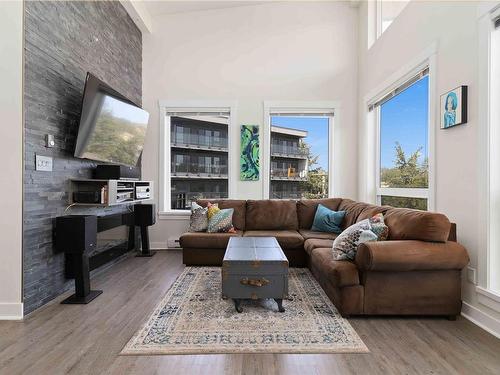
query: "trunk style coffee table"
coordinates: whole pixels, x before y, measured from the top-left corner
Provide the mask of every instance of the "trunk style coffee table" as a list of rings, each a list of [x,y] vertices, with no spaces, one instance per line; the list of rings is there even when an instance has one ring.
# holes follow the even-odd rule
[[[231,237],[228,244],[223,261],[222,270],[222,298],[233,298],[237,312],[241,313],[242,309],[240,305],[242,299],[257,299],[272,298],[277,302],[279,311],[284,312],[282,301],[288,294],[288,273],[289,263],[275,237]]]

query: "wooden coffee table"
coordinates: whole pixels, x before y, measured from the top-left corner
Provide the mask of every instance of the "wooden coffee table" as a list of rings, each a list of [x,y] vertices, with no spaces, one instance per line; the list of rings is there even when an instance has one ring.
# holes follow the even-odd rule
[[[288,273],[289,263],[275,237],[231,237],[228,244],[223,261],[222,270],[222,298],[233,298],[237,312],[243,312],[240,304],[242,299],[257,299],[272,298],[277,302],[279,312],[285,312],[282,302],[288,295]]]

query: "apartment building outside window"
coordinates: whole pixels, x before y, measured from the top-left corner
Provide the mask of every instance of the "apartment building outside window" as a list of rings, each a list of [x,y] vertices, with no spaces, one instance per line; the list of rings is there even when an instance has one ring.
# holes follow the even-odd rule
[[[327,198],[329,193],[330,145],[329,141],[331,114],[327,113],[274,113],[270,117],[269,199]]]
[[[164,168],[165,178],[165,210],[189,210],[192,202],[198,199],[215,199],[228,198],[229,190],[229,169],[228,165],[229,147],[228,138],[229,112],[224,111],[204,112],[184,110],[178,111],[166,112],[165,131],[169,133],[168,146],[164,146],[167,157],[168,168]]]

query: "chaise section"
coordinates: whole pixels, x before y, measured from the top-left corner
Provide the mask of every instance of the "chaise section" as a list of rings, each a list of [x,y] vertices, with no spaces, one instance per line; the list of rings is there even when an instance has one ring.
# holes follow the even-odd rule
[[[364,289],[360,282],[359,272],[355,264],[349,261],[338,261],[333,259],[331,247],[326,248],[316,248],[312,253],[309,262],[309,267],[312,273],[324,290],[327,295],[334,303],[339,310],[343,316],[363,314],[364,294]]]

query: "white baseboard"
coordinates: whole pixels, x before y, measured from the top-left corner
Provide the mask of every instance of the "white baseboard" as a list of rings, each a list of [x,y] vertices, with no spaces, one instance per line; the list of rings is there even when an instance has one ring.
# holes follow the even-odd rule
[[[23,303],[0,303],[0,320],[22,320],[23,318]]]
[[[153,250],[179,250],[182,248],[168,248],[167,245],[166,241],[164,242],[151,242],[150,244],[150,248]]]
[[[500,339],[500,321],[489,315],[477,308],[463,301],[461,315],[472,322],[480,327]]]

